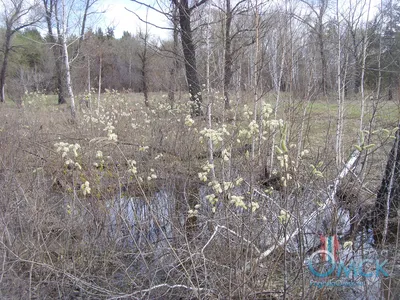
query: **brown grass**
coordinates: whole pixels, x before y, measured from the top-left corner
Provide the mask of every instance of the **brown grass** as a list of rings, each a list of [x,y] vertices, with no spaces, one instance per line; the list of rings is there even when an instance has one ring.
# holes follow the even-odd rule
[[[208,159],[207,139],[200,143],[200,131],[208,126],[205,117],[195,118],[193,126],[185,126],[185,119],[189,114],[189,106],[182,98],[171,110],[162,94],[151,94],[151,108],[145,108],[141,95],[112,92],[103,95],[102,108],[96,114],[96,102],[93,98],[92,109],[80,107],[77,120],[71,121],[67,106],[53,105],[54,97],[36,96],[27,97],[22,108],[7,103],[0,106],[0,204],[2,231],[0,242],[2,266],[0,270],[0,297],[4,299],[107,298],[115,297],[189,299],[197,296],[201,298],[256,298],[267,293],[278,295],[282,289],[282,275],[295,282],[287,292],[290,298],[306,297],[312,293],[312,289],[300,289],[306,279],[302,267],[303,257],[289,258],[280,250],[265,264],[251,267],[250,273],[242,272],[258,252],[254,248],[265,249],[285,232],[297,226],[293,220],[285,227],[277,219],[283,208],[300,218],[326,197],[325,189],[338,172],[334,164],[334,147],[336,104],[318,100],[311,103],[284,99],[277,115],[288,123],[287,145],[296,144],[302,120],[305,125],[303,147],[311,152],[300,161],[298,168],[281,169],[277,160],[273,167],[283,176],[290,174],[292,178],[280,192],[269,190],[275,202],[249,194],[246,182],[260,190],[268,188],[259,185],[270,157],[273,132],[266,133],[265,140],[257,141],[253,160],[246,144],[251,144],[252,137],[239,137],[240,129],[247,129],[251,120],[243,112],[243,99],[231,112],[224,112],[222,100],[214,96],[213,129],[219,129],[224,123],[229,134],[223,136],[223,141],[214,145],[216,179],[221,183],[243,178],[245,183],[218,194],[219,202],[215,214],[205,196],[215,192],[197,176]],[[377,144],[368,154],[368,161],[363,170],[362,186],[374,193],[378,186],[391,142],[390,135],[380,129],[393,129],[398,122],[399,108],[395,102],[378,103],[371,131],[379,130],[371,136],[369,143]],[[344,151],[349,156],[358,140],[359,102],[352,100],[346,103],[345,138]],[[256,201],[261,208],[254,211],[237,207],[229,202],[231,195],[242,195],[247,206]],[[77,158],[70,150],[65,158],[54,145],[60,142],[80,145]],[[118,142],[108,140],[106,127],[109,121],[114,125]],[[316,165],[323,162],[319,169],[325,177],[314,177],[310,164]],[[286,274],[279,266],[283,259],[292,262]],[[137,174],[130,173],[129,160],[136,160]],[[287,151],[291,159],[296,160],[297,150],[295,145]],[[232,150],[230,161],[223,161],[223,149]],[[90,183],[91,193],[84,195],[82,186],[86,181]],[[135,220],[134,227],[126,205],[131,205]],[[367,121],[374,113],[369,102],[367,109]],[[190,214],[196,204],[200,205],[197,216]],[[278,130],[275,140],[278,146],[283,133]],[[71,158],[74,164],[65,165],[66,158]],[[103,158],[95,157],[102,150]],[[253,104],[248,100],[250,111]]]

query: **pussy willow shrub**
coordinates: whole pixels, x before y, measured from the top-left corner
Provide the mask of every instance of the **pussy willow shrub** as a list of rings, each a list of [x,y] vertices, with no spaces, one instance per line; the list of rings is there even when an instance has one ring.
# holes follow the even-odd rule
[[[304,255],[301,248],[288,253],[279,248],[266,260],[256,263],[259,255],[283,236],[301,225],[301,220],[320,205],[326,195],[323,191],[332,178],[331,156],[322,154],[305,131],[303,146],[298,150],[298,131],[302,127],[273,117],[272,105],[261,100],[255,109],[252,103],[243,103],[227,113],[223,111],[223,99],[213,95],[214,103],[210,117],[190,117],[190,103],[177,103],[172,110],[163,95],[154,95],[150,108],[145,108],[142,100],[135,95],[111,91],[102,96],[100,107],[93,98],[90,107],[83,106],[76,121],[70,122],[64,107],[40,107],[28,102],[24,109],[2,107],[0,139],[1,146],[0,187],[1,222],[4,229],[1,236],[2,261],[0,297],[5,298],[138,298],[182,299],[203,298],[260,298],[269,293],[280,296],[283,291],[292,297],[306,298],[313,293],[312,289],[303,289],[307,275],[303,267]]]

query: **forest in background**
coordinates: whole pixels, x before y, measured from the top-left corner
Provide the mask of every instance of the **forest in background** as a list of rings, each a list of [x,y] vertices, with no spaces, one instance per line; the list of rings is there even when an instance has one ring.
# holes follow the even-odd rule
[[[96,1],[43,0],[39,2],[12,0],[4,3],[1,35],[0,108],[0,298],[9,299],[361,299],[395,299],[400,289],[399,239],[400,163],[399,41],[400,9],[396,1],[287,0],[283,1],[177,0],[152,3],[133,1],[138,5],[170,19],[170,39],[162,40],[152,34],[153,21],[132,11],[132,17],[143,21],[142,28],[115,38],[115,28],[97,28],[95,19],[102,14]],[[339,256],[341,265],[329,276],[317,277],[310,264],[322,271],[329,267],[318,251],[324,246],[323,239],[336,245],[330,254]]]
[[[224,93],[226,98],[236,90],[249,91],[256,85],[260,94],[270,92],[289,92],[300,100],[321,95],[337,94],[339,89],[345,96],[364,92],[360,97],[392,98],[398,91],[399,84],[400,36],[400,8],[396,1],[372,2],[368,0],[346,1],[340,4],[330,0],[306,1],[232,1],[205,3],[190,10],[191,37],[199,83]],[[186,58],[182,47],[182,29],[179,24],[179,13],[170,2],[159,3],[153,8],[171,19],[170,40],[161,40],[151,34],[152,22],[140,29],[132,28],[131,32],[124,32],[122,37],[115,39],[113,27],[104,28],[88,27],[90,17],[103,13],[95,10],[97,1],[90,0],[72,4],[56,5],[57,1],[44,1],[21,12],[29,14],[9,25],[3,23],[2,46],[2,61],[8,60],[5,73],[6,93],[10,100],[21,101],[21,92],[56,93],[59,88],[58,78],[61,77],[63,94],[67,97],[66,73],[61,40],[65,38],[67,44],[73,91],[79,94],[95,93],[100,90],[129,90],[135,92],[184,91],[188,89],[184,70]],[[57,17],[64,7],[72,12],[64,33],[60,31],[63,20]],[[6,46],[7,26],[13,29],[23,28],[12,34],[10,44]],[[46,19],[49,23],[52,36],[45,30],[38,30],[35,26],[46,28]],[[5,13],[10,17],[14,11],[9,6]],[[6,48],[12,49],[5,59]],[[25,25],[31,18],[33,24]],[[15,1],[25,6],[24,1]]]

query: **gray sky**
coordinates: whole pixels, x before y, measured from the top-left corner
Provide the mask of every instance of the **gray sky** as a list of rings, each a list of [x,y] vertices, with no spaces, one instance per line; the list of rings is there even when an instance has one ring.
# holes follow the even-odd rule
[[[145,7],[128,0],[100,0],[99,6],[100,10],[104,10],[105,14],[101,18],[102,20],[93,27],[101,27],[104,29],[108,26],[113,26],[115,29],[115,36],[118,38],[122,36],[123,31],[129,31],[135,35],[140,26],[144,30],[144,24],[133,14],[125,9],[125,7],[137,13],[142,19],[146,19],[146,13],[148,10],[148,21],[162,27],[171,27],[167,20],[163,15],[148,9]],[[159,37],[162,39],[167,39],[171,37],[171,32],[167,30],[163,30],[150,26],[149,25],[150,34],[155,37]],[[339,0],[340,9],[345,9],[349,6],[354,5],[358,2],[363,2],[364,0]],[[371,0],[371,4],[370,19],[373,14],[377,12],[377,7],[379,6],[380,0]],[[157,7],[156,0],[141,0],[141,2]],[[274,0],[280,3],[284,0]],[[366,18],[366,12],[363,17]],[[170,1],[163,1],[167,3]]]
[[[140,26],[144,30],[144,24],[132,13],[126,10],[125,7],[136,13],[143,19],[146,19],[146,8],[128,0],[102,0],[100,5],[101,9],[106,11],[103,18],[101,27],[114,26],[115,28],[115,35],[118,39],[122,35],[123,31],[129,31],[135,35]],[[148,21],[159,26],[167,27],[171,27],[169,24],[167,19],[160,14],[148,9]],[[171,32],[167,30],[163,30],[148,26],[151,35],[166,39],[171,36]],[[150,5],[154,5],[154,0],[143,0],[141,1]]]

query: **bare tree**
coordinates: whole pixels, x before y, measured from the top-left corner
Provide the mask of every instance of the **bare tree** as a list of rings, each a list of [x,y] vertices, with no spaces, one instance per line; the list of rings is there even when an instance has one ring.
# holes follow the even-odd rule
[[[243,30],[238,30],[232,34],[231,29],[234,16],[238,13],[242,3],[244,2],[244,0],[238,1],[232,8],[231,0],[225,0],[225,21],[224,44],[224,78],[223,87],[225,103],[225,108],[228,109],[230,108],[230,102],[229,95],[230,85],[233,74],[233,70],[232,70],[234,55],[239,49],[232,49],[232,45],[233,39]]]
[[[8,61],[10,53],[13,48],[12,43],[12,39],[15,34],[19,31],[25,28],[33,25],[38,22],[41,18],[41,16],[38,12],[38,5],[36,2],[30,3],[28,1],[20,0],[1,0],[4,8],[5,30],[4,44],[2,48],[3,56],[3,63],[0,72],[0,86],[1,90],[0,97],[0,102],[5,102],[5,85],[7,69],[8,65]]]
[[[365,73],[366,65],[367,51],[369,42],[368,29],[368,24],[371,6],[371,0],[368,1],[367,12],[367,19],[365,25],[365,30],[363,38],[362,47],[362,56],[361,77],[360,81],[361,99],[361,106],[360,125],[360,132],[363,128],[363,125],[365,109]]]
[[[335,147],[336,155],[336,163],[338,170],[342,163],[342,146],[343,134],[344,102],[344,95],[342,92],[342,80],[343,82],[342,75],[342,67],[341,58],[342,54],[341,41],[340,18],[339,7],[339,0],[336,0],[336,11],[337,33],[337,47],[338,51],[337,60],[337,93],[338,91],[337,99],[338,105],[337,120],[336,143]]]
[[[68,14],[68,10],[67,5],[65,0],[62,0],[62,5],[61,12],[62,20],[60,21],[58,16],[56,15],[57,24],[62,24],[61,29],[60,39],[63,51],[63,53],[66,75],[66,82],[68,93],[70,100],[71,115],[74,119],[76,117],[75,102],[72,84],[71,78],[70,65],[68,50],[67,43],[67,38],[68,30],[67,32]]]
[[[231,8],[231,0],[225,0],[226,9],[225,14],[225,43],[224,48],[225,46],[224,57],[224,88],[225,108],[228,109],[230,108],[229,91],[229,87],[232,76],[232,60],[231,45],[232,41],[231,32],[231,28],[233,16],[234,9]]]
[[[148,25],[146,21],[145,25],[145,29],[144,33],[140,28],[138,35],[139,38],[142,42],[142,48],[137,54],[140,60],[141,64],[141,76],[142,90],[144,97],[145,106],[149,108],[148,89],[148,71],[149,65],[148,67],[149,61],[149,40],[150,34],[149,36]]]
[[[208,1],[206,0],[195,1],[190,7],[189,0],[173,0],[172,2],[174,6],[171,10],[177,9],[180,28],[180,32],[184,58],[186,75],[190,98],[192,105],[191,112],[195,117],[203,114],[201,106],[202,102],[202,98],[201,87],[198,72],[196,61],[196,50],[193,38],[193,33],[191,21],[191,16],[193,11]],[[151,9],[156,12],[164,15],[174,22],[175,18],[174,14],[169,13],[140,1],[136,0],[132,0],[133,2]],[[144,20],[138,14],[128,9],[126,9],[136,15],[140,21],[162,29],[174,30],[174,28],[167,28],[158,26],[151,22]]]
[[[178,35],[179,34],[178,29],[179,21],[177,11],[177,7],[175,6],[174,5],[172,14],[173,30],[173,62],[169,72],[170,74],[169,84],[168,95],[168,99],[171,106],[171,108],[173,108],[175,100],[176,80],[176,76],[178,69],[179,62],[178,59],[178,42],[179,44]]]
[[[52,45],[52,49],[55,61],[56,70],[57,86],[58,104],[62,104],[66,103],[64,96],[63,74],[62,61],[62,48],[57,45],[60,45],[59,27],[57,27],[57,35],[54,34],[53,29],[53,20],[55,12],[57,8],[56,1],[58,0],[42,0],[45,11],[45,17],[47,25],[48,31],[48,36],[49,40]]]
[[[315,6],[315,1],[301,0],[302,3],[306,4],[311,11],[315,18],[314,22],[307,20],[309,19],[298,17],[297,18],[306,24],[314,33],[317,37],[317,41],[320,55],[321,63],[321,67],[320,88],[324,95],[327,93],[327,86],[328,88],[327,79],[327,59],[325,51],[325,22],[324,18],[326,14],[328,7],[329,0],[318,0]]]
[[[56,65],[57,88],[58,100],[59,104],[65,103],[64,92],[63,74],[65,69],[65,77],[68,93],[71,103],[71,115],[75,118],[75,106],[72,85],[69,54],[68,51],[68,35],[71,30],[71,16],[72,6],[76,3],[67,4],[65,0],[42,0],[43,5],[45,12],[45,16],[49,38],[49,40],[52,46]],[[80,28],[80,35],[78,39],[78,44],[74,55],[77,56],[82,42],[83,41],[88,17],[91,13],[90,10],[98,0],[85,0],[81,16],[82,23],[78,25]],[[54,32],[54,27],[56,30],[56,35]],[[75,10],[73,14],[77,14]]]
[[[206,2],[208,0],[203,0],[197,1],[191,6],[189,6],[188,0],[172,0],[178,9],[179,13],[180,30],[181,34],[182,45],[185,63],[186,76],[187,78],[190,96],[190,100],[192,101],[192,114],[196,116],[202,115],[202,111],[201,106],[202,100],[201,87],[199,79],[196,61],[196,56],[195,45],[193,39],[191,24],[191,15],[192,11]]]
[[[67,34],[68,28],[67,24],[63,28],[63,22],[58,15],[60,13],[59,0],[42,0],[45,13],[45,17],[48,33],[48,38],[51,45],[55,61],[56,69],[58,103],[59,104],[67,103],[64,96],[64,85],[63,81],[64,77],[64,71],[63,64],[65,65],[64,55],[65,53],[63,45],[63,34],[65,35],[64,38],[68,38]],[[90,11],[98,0],[84,0],[83,12],[81,16],[82,20],[80,27],[80,35],[78,39],[78,44],[75,50],[74,56],[77,56],[80,48],[84,39],[84,34],[86,29],[87,19],[89,15],[94,13]],[[66,3],[62,2],[61,11],[64,19],[64,12],[62,9],[66,8]],[[68,22],[69,12],[65,11],[66,22]],[[90,58],[87,58],[88,64],[90,63]],[[54,32],[54,28],[56,29],[56,33]]]
[[[384,175],[376,198],[374,213],[374,231],[375,239],[378,244],[382,243],[384,245],[389,236],[394,234],[393,231],[397,231],[398,225],[398,209],[400,205],[400,148],[400,123],[397,129],[394,143],[388,157]]]

